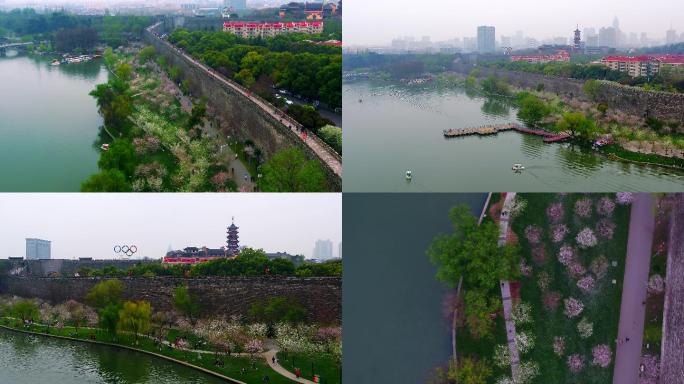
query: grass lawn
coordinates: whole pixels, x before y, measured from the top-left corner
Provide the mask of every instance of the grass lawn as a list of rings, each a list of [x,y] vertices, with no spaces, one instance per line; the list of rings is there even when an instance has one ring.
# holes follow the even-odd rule
[[[629,220],[629,206],[616,205],[611,217],[616,226],[612,240],[602,238],[594,228],[601,217],[596,210],[596,204],[603,195],[614,199],[614,194],[571,194],[563,196],[552,194],[521,194],[527,202],[527,207],[512,223],[512,228],[519,240],[522,256],[532,268],[531,276],[521,278],[521,300],[532,305],[533,326],[529,329],[535,336],[535,347],[528,353],[522,356],[521,360],[539,363],[540,373],[532,383],[561,383],[586,384],[611,383],[615,350],[615,340],[617,336]],[[607,273],[601,279],[595,276],[596,286],[587,293],[577,287],[577,278],[572,278],[558,259],[559,248],[564,244],[572,245],[575,249],[576,259],[587,270],[582,276],[593,275],[589,267],[592,261],[603,255],[608,261]],[[564,209],[564,218],[561,222],[568,226],[569,232],[561,242],[554,243],[546,210],[550,203],[562,201]],[[529,243],[525,235],[525,229],[530,225],[535,225],[542,229],[541,244],[546,252],[545,261],[533,261],[532,254],[533,245]],[[561,299],[555,311],[545,309],[543,298],[543,292],[538,283],[541,272],[548,274],[550,281],[547,290],[560,293]],[[599,344],[608,344],[613,354],[613,361],[606,369],[592,364],[592,348]],[[577,245],[575,237],[585,226],[595,230],[599,243],[592,248],[580,249]],[[579,299],[585,306],[580,316],[570,319],[564,314],[563,300],[569,297]],[[589,197],[593,202],[591,217],[581,218],[574,214],[575,201]],[[584,368],[578,373],[569,372],[566,359],[573,354],[581,354],[584,359]],[[593,335],[585,339],[580,337],[576,324],[584,317],[593,324]],[[564,337],[566,345],[563,357],[556,356],[552,347],[556,336]],[[611,284],[614,278],[617,284]]]
[[[311,380],[314,374],[318,374],[321,380],[321,384],[341,384],[341,371],[333,357],[326,355],[315,355],[300,353],[289,353],[279,352],[277,356],[280,365],[292,373],[297,367],[301,369],[302,377]],[[313,363],[313,372],[312,370]]]
[[[247,357],[229,357],[224,355],[219,358],[224,362],[224,367],[219,367],[214,364],[216,357],[212,354],[203,354],[191,353],[174,349],[167,346],[158,347],[150,338],[138,337],[137,343],[132,335],[119,335],[116,339],[107,333],[93,329],[78,328],[78,333],[74,327],[66,327],[59,329],[52,327],[48,334],[123,345],[159,354],[189,363],[247,383],[261,383],[265,375],[269,377],[269,383],[282,384],[289,384],[291,381],[272,370],[262,357],[256,355],[254,359]],[[33,325],[27,326],[23,325],[20,320],[1,318],[0,324],[8,326],[16,329],[41,333],[47,333],[47,327]],[[244,367],[244,375],[242,372]]]

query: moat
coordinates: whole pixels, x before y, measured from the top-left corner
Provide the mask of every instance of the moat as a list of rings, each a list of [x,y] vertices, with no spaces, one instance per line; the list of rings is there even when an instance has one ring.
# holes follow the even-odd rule
[[[351,192],[432,192],[502,190],[532,191],[597,192],[625,190],[681,191],[684,184],[684,171],[654,166],[645,166],[612,160],[590,149],[567,143],[545,144],[541,137],[526,135],[511,131],[485,137],[473,136],[445,139],[442,130],[512,122],[517,122],[516,110],[504,101],[466,93],[464,89],[456,87],[437,87],[433,85],[408,86],[377,81],[343,83],[343,102],[345,110],[345,167],[344,190]],[[513,173],[510,167],[518,162],[526,168],[522,173]],[[407,170],[412,171],[412,180],[407,182],[405,175]]]
[[[106,82],[108,74],[100,60],[86,63],[51,66],[49,57],[33,57],[10,51],[7,56],[0,56],[0,82],[2,89],[0,96],[0,161],[0,192],[34,191],[39,192],[79,192],[81,182],[97,170],[99,150],[94,144],[98,135],[98,129],[102,124],[95,101],[88,93],[99,83]]]
[[[192,369],[151,356],[106,346],[75,342],[25,334],[0,329],[0,367],[0,382],[20,384],[39,383],[130,383],[168,384],[175,383],[206,384],[222,383],[223,381]]]

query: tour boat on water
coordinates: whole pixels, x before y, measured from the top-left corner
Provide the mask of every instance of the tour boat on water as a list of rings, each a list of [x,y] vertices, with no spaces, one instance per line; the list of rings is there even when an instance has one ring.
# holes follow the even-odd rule
[[[412,171],[408,170],[406,172],[406,180],[409,180],[409,182],[412,178]]]
[[[516,173],[520,173],[526,168],[521,164],[517,163],[512,166],[512,170]]]
[[[53,66],[59,66],[61,64],[59,60],[56,59],[52,61],[51,64]]]

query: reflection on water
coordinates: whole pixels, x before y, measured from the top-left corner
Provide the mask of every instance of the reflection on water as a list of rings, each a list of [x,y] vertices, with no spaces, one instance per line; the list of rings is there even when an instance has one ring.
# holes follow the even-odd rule
[[[0,192],[40,192],[44,191],[59,192],[74,192],[79,190],[81,182],[97,171],[98,148],[92,147],[103,119],[98,114],[95,100],[89,94],[98,83],[106,82],[108,75],[101,61],[55,66],[50,65],[51,57],[34,57],[10,52],[10,57],[0,57],[0,138],[0,164],[12,164],[12,167],[0,167]]]
[[[363,384],[390,383],[424,383],[432,369],[447,363],[451,351],[449,318],[443,316],[443,301],[447,290],[435,278],[436,270],[424,253],[434,236],[440,233],[448,233],[452,230],[448,215],[450,208],[460,204],[468,204],[475,215],[479,214],[486,198],[484,194],[344,194],[343,199],[345,244],[348,244],[343,285],[343,314],[345,327],[343,376],[346,383]]]
[[[179,383],[202,384],[206,383],[211,384],[224,382],[194,370],[147,355],[104,346],[72,342],[44,337],[28,335],[0,329],[0,383],[32,384],[53,383],[65,384],[88,383],[143,383],[164,384]]]
[[[377,191],[433,192],[498,190],[584,192],[626,190],[649,191],[682,191],[684,183],[684,172],[663,167],[643,166],[610,160],[589,149],[564,143],[547,144],[539,137],[510,132],[485,137],[473,136],[445,139],[442,134],[443,129],[460,128],[517,121],[515,109],[505,99],[481,97],[468,89],[424,86],[416,87],[378,82],[364,81],[343,84],[343,100],[345,107],[345,167],[344,190],[352,192]],[[511,166],[516,163],[524,164],[526,170],[520,174],[512,173]],[[403,176],[407,170],[412,170],[413,178],[408,184]]]

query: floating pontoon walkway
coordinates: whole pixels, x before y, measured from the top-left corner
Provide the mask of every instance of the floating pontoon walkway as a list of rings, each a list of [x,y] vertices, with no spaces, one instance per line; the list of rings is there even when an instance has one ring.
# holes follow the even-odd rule
[[[527,128],[517,123],[504,123],[506,124],[488,125],[459,129],[449,129],[443,131],[444,136],[449,138],[473,135],[479,135],[484,136],[496,134],[502,131],[513,130],[520,132],[544,137],[543,141],[549,143],[562,141],[567,139],[571,136],[567,134],[559,134]]]

